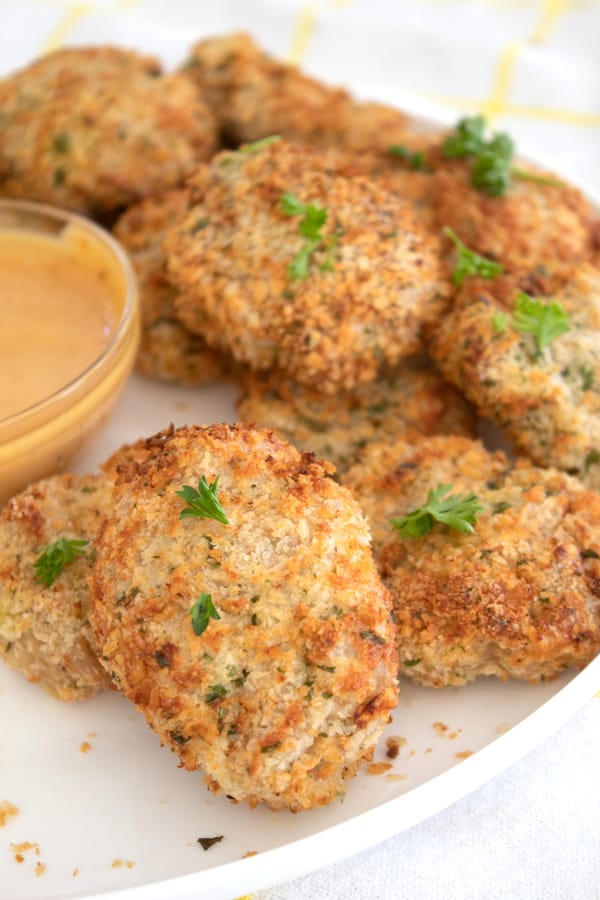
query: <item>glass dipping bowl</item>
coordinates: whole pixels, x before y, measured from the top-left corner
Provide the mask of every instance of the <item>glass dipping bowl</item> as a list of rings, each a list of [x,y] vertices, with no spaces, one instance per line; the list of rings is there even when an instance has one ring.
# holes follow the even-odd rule
[[[83,234],[92,245],[99,258],[105,259],[113,283],[119,286],[119,314],[108,343],[95,359],[82,371],[61,387],[39,401],[0,420],[0,508],[12,496],[30,483],[63,470],[71,457],[85,444],[106,421],[121,392],[134,364],[139,342],[139,316],[136,279],[126,254],[117,243],[105,230],[79,215],[64,210],[27,201],[0,199],[0,231],[8,230],[59,238],[70,227]],[[49,314],[52,301],[52,286],[49,282],[48,289]]]

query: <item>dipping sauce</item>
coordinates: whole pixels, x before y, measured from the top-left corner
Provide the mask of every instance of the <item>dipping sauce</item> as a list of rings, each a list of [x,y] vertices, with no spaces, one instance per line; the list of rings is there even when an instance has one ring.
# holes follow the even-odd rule
[[[77,452],[105,425],[133,367],[139,343],[139,314],[135,276],[126,254],[109,233],[90,221],[68,211],[26,201],[0,198],[0,509],[7,500],[30,483],[64,470]]]
[[[125,300],[123,274],[101,244],[76,225],[70,224],[57,235],[28,232],[22,229],[0,229],[0,420],[30,407],[69,384],[98,359],[111,341],[121,317]]]

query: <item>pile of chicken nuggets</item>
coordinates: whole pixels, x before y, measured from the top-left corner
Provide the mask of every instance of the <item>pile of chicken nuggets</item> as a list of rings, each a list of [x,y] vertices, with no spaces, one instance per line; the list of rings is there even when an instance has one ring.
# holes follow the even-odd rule
[[[453,131],[423,130],[400,110],[354,98],[268,56],[245,34],[235,34],[199,41],[176,73],[165,74],[156,59],[110,46],[53,52],[0,82],[0,194],[66,206],[110,226],[131,257],[139,282],[143,332],[137,368],[148,377],[195,386],[230,379],[239,386],[238,423],[173,427],[119,450],[93,476],[55,475],[14,496],[0,515],[0,656],[63,701],[86,697],[101,689],[117,689],[133,701],[187,770],[201,769],[210,789],[238,800],[296,811],[330,803],[373,750],[397,702],[398,684],[404,676],[430,687],[459,686],[483,675],[537,682],[588,664],[600,650],[600,360],[600,224],[592,205],[566,181],[514,158],[508,135],[491,135],[481,117],[461,120]],[[494,426],[515,452],[490,451],[479,438],[483,419]]]

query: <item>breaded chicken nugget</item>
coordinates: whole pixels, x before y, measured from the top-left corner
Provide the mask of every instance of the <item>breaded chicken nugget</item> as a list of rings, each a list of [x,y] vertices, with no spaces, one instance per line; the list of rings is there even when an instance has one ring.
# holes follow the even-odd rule
[[[270,135],[278,134],[290,140],[322,147],[333,145],[359,151],[371,146],[397,142],[407,129],[407,117],[398,110],[381,104],[356,101],[345,90],[327,85],[303,74],[296,66],[274,59],[257,46],[249,35],[241,32],[202,40],[194,46],[183,70],[193,81],[219,121],[222,134],[227,142],[237,144],[256,141]]]
[[[206,384],[224,377],[228,365],[222,355],[208,348],[201,337],[188,331],[176,317],[174,300],[177,292],[167,278],[165,257],[161,247],[167,230],[176,220],[184,218],[189,208],[188,193],[182,189],[175,189],[146,199],[127,209],[114,226],[113,233],[130,254],[138,280],[142,327],[141,344],[136,364],[139,371],[146,375],[162,380],[190,384]]]
[[[190,182],[196,204],[186,219],[169,233],[165,243],[169,275],[179,291],[176,301],[179,316],[190,330],[203,336],[210,345],[228,352],[254,369],[279,367],[297,381],[331,394],[373,380],[386,363],[391,366],[422,348],[421,329],[440,315],[446,304],[447,281],[441,279],[438,241],[414,220],[410,207],[367,176],[344,177],[326,166],[322,154],[280,141],[219,155]]]
[[[111,681],[97,660],[93,637],[87,617],[88,605],[87,575],[91,561],[91,545],[110,500],[112,481],[104,476],[78,477],[68,474],[48,478],[30,487],[9,501],[0,516],[0,655],[11,668],[21,672],[31,681],[38,682],[56,698],[68,701],[87,697],[101,689],[111,687]],[[74,559],[58,575],[58,559],[68,559],[71,555],[64,543],[52,554],[48,547],[63,539],[87,542],[86,546],[75,545]],[[41,573],[35,564],[45,551],[47,562]],[[54,569],[57,578],[46,587]],[[47,578],[39,582],[36,577],[47,572]]]
[[[438,687],[463,684],[482,674],[517,678],[535,682],[559,675],[567,666],[583,667],[600,651],[600,495],[586,491],[576,479],[552,469],[539,469],[522,459],[513,464],[501,453],[488,453],[480,443],[463,438],[437,436],[415,442],[400,440],[393,444],[368,447],[360,461],[343,479],[352,489],[372,524],[375,556],[385,583],[392,593],[397,624],[401,671],[421,684]],[[475,494],[480,507],[472,533],[463,534],[439,523],[421,538],[404,537],[392,527],[392,519],[398,520],[428,503],[429,492],[445,484],[453,496]]]
[[[193,171],[198,161],[210,158],[216,144],[214,119],[188,80],[180,75],[161,75],[157,59],[110,47],[87,47],[60,50],[38,59],[24,69],[0,81],[0,194],[52,203],[95,215],[102,215],[178,184]]]
[[[364,446],[374,441],[392,440],[406,433],[475,435],[475,423],[472,409],[459,393],[443,379],[426,358],[411,358],[387,375],[350,393],[326,395],[285,380],[277,371],[258,374],[249,373],[242,382],[242,396],[236,407],[243,421],[274,428],[287,440],[300,449],[313,450],[317,455],[334,463],[339,471],[350,466]]]
[[[514,281],[507,277],[487,281],[468,278],[459,294],[453,311],[431,330],[430,350],[441,370],[475,405],[482,416],[489,418],[502,428],[519,449],[541,466],[554,466],[585,478],[588,486],[600,488],[600,309],[600,271],[589,265],[582,265],[572,272],[571,279],[550,298],[541,298],[542,309],[549,304],[558,304],[567,315],[567,331],[557,336],[541,351],[534,334],[523,331],[515,314],[519,293]]]
[[[536,275],[542,286],[550,287],[569,276],[572,265],[590,258],[592,247],[593,212],[589,203],[577,189],[560,180],[547,184],[515,178],[506,196],[491,196],[471,185],[471,163],[447,160],[433,175],[431,181],[431,201],[434,218],[439,228],[450,227],[469,248],[502,264],[506,271],[518,275]],[[557,177],[549,175],[551,181]]]
[[[328,469],[267,432],[243,426],[218,425],[166,431],[147,441],[147,461],[121,470],[114,511],[96,542],[96,558],[90,580],[92,610],[91,619],[103,663],[115,674],[124,693],[142,710],[151,726],[179,756],[185,769],[203,768],[210,790],[242,800],[298,810],[329,803],[371,751],[396,702],[396,652],[389,599],[378,578],[370,552],[368,527],[352,495],[327,477]]]

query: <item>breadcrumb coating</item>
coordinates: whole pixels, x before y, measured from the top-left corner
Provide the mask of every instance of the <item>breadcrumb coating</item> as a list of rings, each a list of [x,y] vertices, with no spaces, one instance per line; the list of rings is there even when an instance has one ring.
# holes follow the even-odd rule
[[[87,616],[89,603],[86,578],[91,562],[90,547],[63,570],[51,586],[45,587],[36,580],[35,563],[48,546],[61,538],[93,541],[110,501],[112,482],[103,476],[76,476],[68,474],[48,478],[30,487],[9,501],[0,515],[0,655],[10,667],[24,674],[30,681],[37,682],[57,699],[67,701],[86,698],[101,689],[111,687],[111,681],[97,660],[94,641]]]
[[[177,185],[192,172],[199,161],[209,159],[216,145],[214,118],[187,79],[180,74],[162,75],[157,59],[111,47],[65,48],[37,59],[28,66],[0,81],[0,192],[6,196],[22,197],[59,205],[93,215],[105,215],[149,195]]]
[[[406,433],[436,434],[441,433],[475,436],[475,420],[473,410],[458,391],[443,379],[426,358],[411,358],[391,373],[350,393],[326,395],[286,380],[276,371],[258,374],[248,373],[242,382],[242,395],[236,406],[242,421],[275,428],[280,435],[300,449],[313,450],[319,457],[332,461],[340,472],[353,463],[363,447],[372,442],[394,439]]]
[[[189,330],[202,335],[210,346],[226,351],[255,370],[278,366],[297,382],[310,386],[318,384],[324,394],[350,389],[374,379],[385,365],[392,366],[422,348],[422,328],[439,317],[446,305],[448,283],[441,277],[438,239],[416,223],[409,205],[387,191],[377,180],[364,176],[344,177],[328,167],[320,153],[279,141],[218,156],[191,180],[194,207],[186,219],[169,233],[165,243],[169,276],[179,291],[176,301],[179,316]],[[305,277],[295,277],[289,266],[307,246],[307,238],[300,233],[301,215],[285,215],[280,201],[286,192],[305,204],[327,209],[327,218],[309,260]]]
[[[305,809],[331,802],[370,752],[396,703],[396,653],[390,601],[378,577],[370,552],[368,526],[350,492],[336,484],[312,454],[301,454],[269,432],[241,426],[216,425],[165,431],[146,442],[147,459],[119,470],[114,510],[96,541],[96,558],[90,579],[91,619],[101,658],[127,696],[144,712],[149,723],[179,756],[185,769],[203,768],[209,789],[255,805],[263,801],[273,808]],[[185,485],[196,486],[203,475],[210,486],[218,479],[218,497],[229,523],[207,518],[179,518],[185,502],[177,493]],[[220,618],[210,618],[204,631],[194,629],[192,611],[198,599],[209,595]]]
[[[367,447],[359,463],[344,476],[372,525],[375,556],[384,582],[393,594],[401,672],[422,684],[435,687],[465,684],[480,675],[494,675],[504,680],[511,677],[537,682],[557,676],[567,667],[583,668],[600,651],[600,495],[585,490],[577,480],[554,469],[540,469],[523,459],[512,462],[501,452],[490,453],[478,442],[459,437],[437,437],[414,441],[404,440]],[[402,538],[390,523],[425,504],[429,490],[441,484],[452,485],[452,495],[474,493],[483,509],[478,514],[473,533],[464,535],[438,523],[425,538]]]
[[[556,186],[515,178],[506,196],[494,197],[470,185],[471,163],[446,159],[433,174],[431,182],[431,201],[434,219],[439,229],[449,226],[469,248],[503,265],[506,272],[521,276],[535,277],[543,288],[551,288],[568,278],[574,264],[588,260],[591,256],[594,215],[589,203],[576,188],[559,179]],[[557,179],[556,175],[536,170],[535,174]],[[524,165],[520,167],[534,172],[533,167]]]
[[[518,332],[508,317],[504,329],[498,332],[498,315],[511,316],[518,293],[516,281],[508,277],[491,280],[468,279],[459,293],[454,308],[430,333],[430,350],[442,372],[473,402],[481,416],[491,419],[505,432],[520,450],[541,466],[554,466],[584,478],[589,487],[600,489],[600,308],[600,270],[587,264],[573,269],[567,283],[550,298],[542,299],[560,304],[568,315],[569,331],[552,340],[543,352],[539,352],[533,335]]]
[[[356,101],[343,89],[329,86],[302,73],[297,66],[282,62],[268,55],[245,32],[203,39],[195,45],[182,71],[193,81],[217,118],[225,141],[235,145],[255,141],[276,133],[290,140],[321,147],[337,146],[358,152],[372,146],[380,146],[399,141],[407,127],[407,118],[401,111],[378,103]]]
[[[184,189],[174,189],[146,199],[128,208],[118,220],[113,229],[114,234],[128,252],[137,275],[142,325],[141,343],[136,363],[138,370],[143,374],[163,381],[198,385],[210,383],[225,377],[228,364],[222,355],[208,348],[201,337],[190,332],[178,321],[175,310],[176,289],[169,282],[166,270],[166,260],[161,246],[167,230],[176,221],[184,218],[189,208],[188,192]]]

